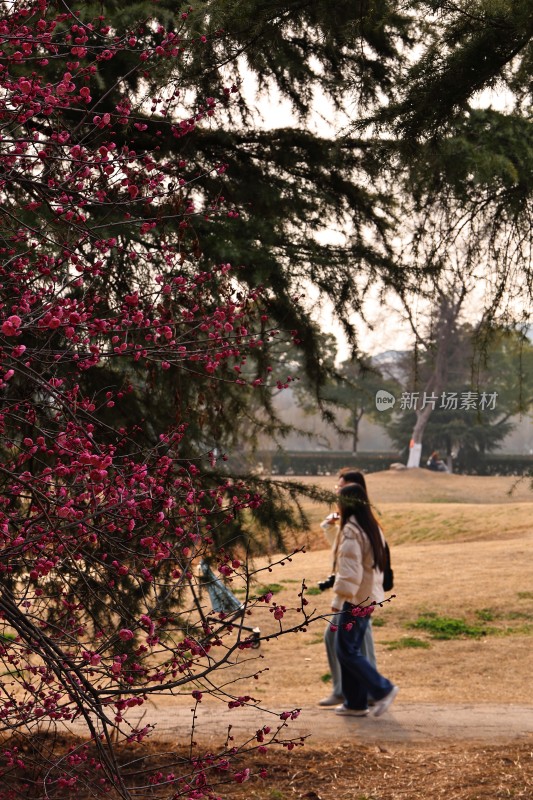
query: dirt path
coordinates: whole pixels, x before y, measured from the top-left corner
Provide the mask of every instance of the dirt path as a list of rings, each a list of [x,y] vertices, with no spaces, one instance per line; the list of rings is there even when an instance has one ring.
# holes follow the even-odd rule
[[[333,710],[326,710],[316,707],[304,707],[296,720],[290,721],[284,732],[284,738],[308,737],[308,744],[315,748],[334,742],[338,744],[354,741],[384,745],[393,744],[452,742],[472,742],[487,743],[508,742],[520,740],[533,742],[533,706],[484,704],[480,705],[461,704],[451,705],[401,703],[399,699],[386,714],[379,718],[368,717],[363,719],[339,717]],[[151,722],[155,723],[157,736],[181,745],[190,740],[193,718],[196,713],[194,736],[196,742],[223,742],[229,726],[237,743],[265,724],[274,729],[280,724],[279,715],[284,709],[267,712],[253,707],[245,707],[230,710],[222,704],[202,703],[193,711],[190,705],[170,706],[161,700],[155,702],[150,715]]]

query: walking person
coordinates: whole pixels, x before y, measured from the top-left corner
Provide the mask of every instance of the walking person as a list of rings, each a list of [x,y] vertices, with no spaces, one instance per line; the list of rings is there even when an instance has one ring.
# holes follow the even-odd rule
[[[336,638],[335,627],[339,625],[340,618],[336,615],[327,622],[324,639],[332,685],[331,694],[319,701],[318,705],[327,708],[333,708],[344,701],[341,679],[341,669],[336,653]],[[366,493],[367,489],[364,474],[358,470],[346,467],[339,472],[336,488],[337,491],[347,484],[352,483],[358,484]],[[339,532],[339,514],[336,512],[327,516],[320,525],[325,537],[332,549],[332,555],[337,536]],[[371,620],[370,619],[361,646],[362,654],[377,668]],[[370,703],[374,702],[370,698]]]
[[[362,642],[369,623],[369,615],[360,616],[360,608],[368,608],[384,600],[383,571],[385,564],[385,541],[373,513],[365,491],[357,484],[347,484],[338,491],[338,503],[340,530],[336,543],[334,556],[335,570],[334,596],[332,612],[341,617],[336,633],[336,652],[341,668],[341,678],[344,703],[336,707],[336,713],[348,716],[365,716],[369,713],[368,702],[370,697],[374,699],[373,714],[378,717],[385,712],[398,693],[398,687],[379,673],[362,652]]]

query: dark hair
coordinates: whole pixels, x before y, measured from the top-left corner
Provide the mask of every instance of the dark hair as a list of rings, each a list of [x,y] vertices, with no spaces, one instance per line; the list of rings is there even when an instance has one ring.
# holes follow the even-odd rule
[[[356,484],[360,486],[366,493],[368,492],[364,475],[361,471],[354,469],[350,467],[345,467],[340,470],[338,474],[338,479],[342,478],[347,484]]]
[[[359,484],[351,483],[339,489],[338,498],[340,513],[340,524],[341,528],[346,524],[350,517],[354,517],[357,523],[369,538],[372,548],[374,560],[373,566],[383,572],[385,565],[385,551],[378,523],[373,513],[366,491]]]

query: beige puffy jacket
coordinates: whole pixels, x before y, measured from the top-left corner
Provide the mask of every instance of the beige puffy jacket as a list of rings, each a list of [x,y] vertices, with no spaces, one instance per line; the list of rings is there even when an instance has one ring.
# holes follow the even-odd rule
[[[350,517],[344,526],[339,532],[335,546],[335,581],[333,589],[335,594],[331,607],[341,609],[343,602],[347,601],[356,605],[366,606],[374,602],[382,602],[384,598],[383,581],[383,573],[378,569],[373,568],[373,553],[370,540],[357,523],[354,517]]]

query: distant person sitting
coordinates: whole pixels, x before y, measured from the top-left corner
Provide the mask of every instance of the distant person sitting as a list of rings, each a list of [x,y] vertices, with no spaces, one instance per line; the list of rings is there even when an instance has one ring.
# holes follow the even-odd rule
[[[440,455],[438,451],[434,451],[429,458],[427,462],[427,468],[433,471],[448,472],[446,464],[440,459]]]

